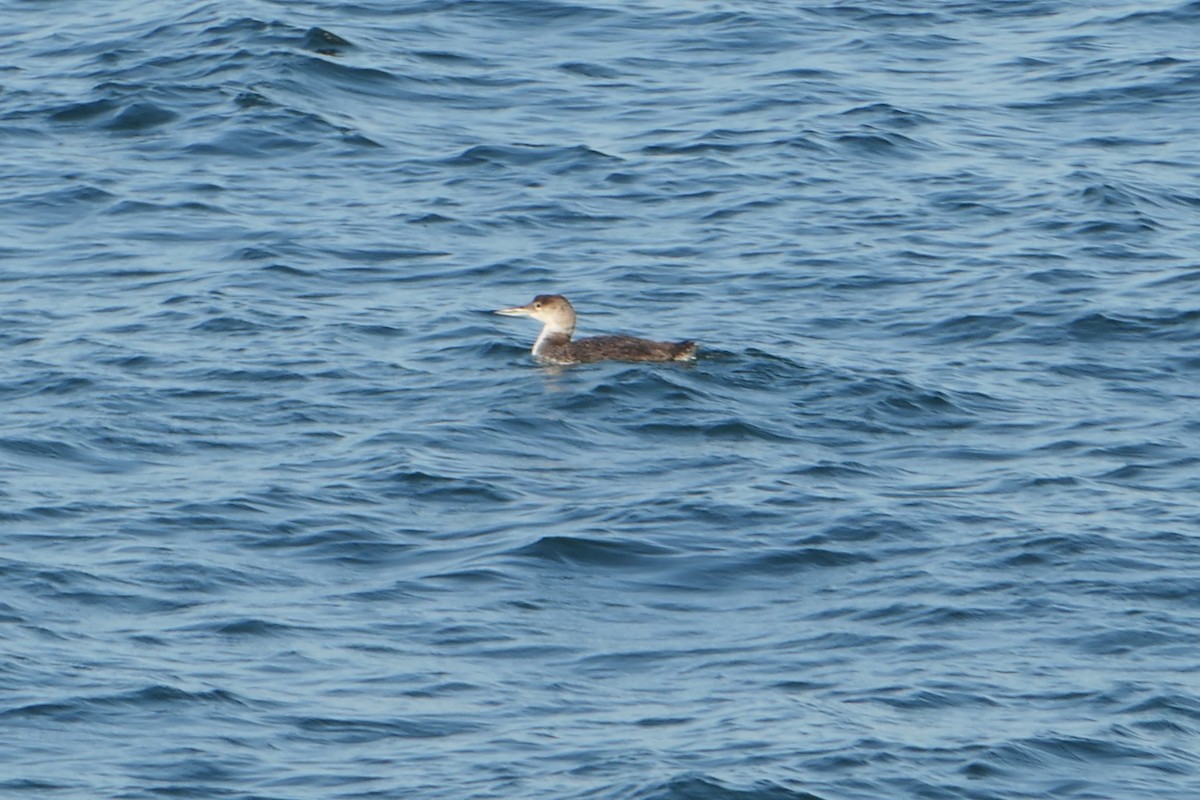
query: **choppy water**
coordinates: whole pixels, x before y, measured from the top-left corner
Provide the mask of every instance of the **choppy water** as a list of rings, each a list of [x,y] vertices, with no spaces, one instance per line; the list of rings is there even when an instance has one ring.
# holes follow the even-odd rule
[[[743,3],[510,1],[141,3],[7,3],[0,66],[0,286],[0,725],[0,794],[15,798],[518,798],[796,800],[859,798],[1197,798],[1200,787],[1200,2]],[[582,313],[581,333],[625,332],[702,341],[696,365],[600,365],[551,371],[530,362],[534,324],[480,313],[550,291],[568,294]]]

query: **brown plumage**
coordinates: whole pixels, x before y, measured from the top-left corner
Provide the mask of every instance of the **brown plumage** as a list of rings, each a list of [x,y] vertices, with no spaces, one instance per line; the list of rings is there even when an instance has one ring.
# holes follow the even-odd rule
[[[542,322],[544,327],[533,347],[532,353],[540,361],[553,364],[576,364],[608,360],[665,362],[694,360],[697,347],[695,341],[663,342],[618,335],[595,336],[572,341],[577,316],[569,301],[562,295],[539,295],[527,305],[499,310],[493,313],[512,316],[527,316]]]

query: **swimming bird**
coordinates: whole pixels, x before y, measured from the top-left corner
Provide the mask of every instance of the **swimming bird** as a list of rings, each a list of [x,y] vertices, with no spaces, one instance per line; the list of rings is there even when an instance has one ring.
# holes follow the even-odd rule
[[[694,360],[697,346],[694,341],[662,342],[621,335],[607,335],[571,340],[576,324],[576,313],[567,298],[561,295],[539,295],[526,305],[502,309],[493,312],[500,315],[532,317],[545,325],[531,350],[537,361],[550,364],[563,365],[595,362],[605,360],[663,362]]]

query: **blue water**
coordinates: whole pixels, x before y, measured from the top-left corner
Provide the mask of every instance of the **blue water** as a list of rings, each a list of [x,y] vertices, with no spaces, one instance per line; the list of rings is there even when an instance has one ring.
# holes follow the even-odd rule
[[[140,3],[8,2],[0,61],[0,731],[0,796],[7,798],[578,798],[582,800],[1195,799],[1200,790],[1200,2],[721,3],[520,1]],[[581,334],[622,332],[701,342],[696,364],[538,367],[529,356],[536,324],[483,313],[549,291],[568,295],[581,313]]]

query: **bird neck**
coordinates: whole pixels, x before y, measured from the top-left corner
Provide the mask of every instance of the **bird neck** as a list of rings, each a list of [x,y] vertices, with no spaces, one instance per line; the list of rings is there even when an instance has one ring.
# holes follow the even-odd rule
[[[532,351],[534,355],[541,355],[550,347],[563,345],[569,342],[574,328],[565,328],[553,323],[546,323],[534,345]]]

